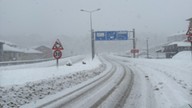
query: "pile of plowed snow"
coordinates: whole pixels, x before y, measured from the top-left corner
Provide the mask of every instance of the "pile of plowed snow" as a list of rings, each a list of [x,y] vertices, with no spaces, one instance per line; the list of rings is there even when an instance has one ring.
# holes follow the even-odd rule
[[[172,57],[172,59],[185,60],[192,60],[192,58],[191,51],[183,51],[176,54],[176,55]]]
[[[23,85],[15,85],[8,87],[0,87],[0,108],[15,107],[19,107],[23,105],[31,102],[38,99],[42,99],[48,95],[54,94],[58,92],[66,89],[81,83],[85,81],[98,75],[104,71],[105,67],[106,66],[101,64],[98,68],[87,71],[86,70],[70,74],[67,75],[54,77],[47,79],[34,82],[29,82]]]

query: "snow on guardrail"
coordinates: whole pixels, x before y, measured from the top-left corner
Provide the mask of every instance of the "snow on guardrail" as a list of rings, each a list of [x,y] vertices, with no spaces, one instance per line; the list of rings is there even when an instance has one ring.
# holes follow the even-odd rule
[[[5,66],[12,65],[25,64],[35,63],[48,61],[55,60],[54,58],[49,58],[47,59],[40,59],[32,60],[28,60],[14,61],[8,61],[0,62],[0,66]],[[65,56],[67,57],[63,57],[60,59],[64,58],[71,57],[73,56]]]

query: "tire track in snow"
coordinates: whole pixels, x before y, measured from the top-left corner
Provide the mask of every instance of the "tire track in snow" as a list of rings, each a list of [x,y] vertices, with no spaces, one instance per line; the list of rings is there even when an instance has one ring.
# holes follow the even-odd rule
[[[132,88],[134,77],[134,75],[131,69],[126,66],[121,62],[115,59],[111,58],[110,58],[112,61],[118,63],[119,66],[117,67],[122,67],[124,74],[120,81],[119,82],[115,87],[112,92],[109,93],[111,94],[106,95],[105,99],[103,101],[99,101],[101,102],[96,106],[95,106],[91,108],[99,107],[104,108],[102,107],[107,108],[122,108],[124,105],[126,101],[130,94]]]
[[[152,85],[154,90],[153,91],[157,100],[157,106],[160,107],[167,108],[174,107],[178,107],[183,105],[184,104],[191,103],[186,101],[188,100],[191,100],[189,94],[186,94],[185,89],[182,88],[184,87],[179,86],[177,82],[173,80],[168,76],[160,70],[155,67],[145,65],[145,69],[143,70],[141,65],[136,63],[135,68],[139,70],[149,77],[149,80]],[[178,97],[180,98],[177,98]]]
[[[118,63],[113,61],[115,63],[110,62],[115,65],[111,71],[107,73],[107,76],[102,77],[104,78],[99,79],[96,81],[84,86],[77,90],[67,96],[60,97],[62,98],[60,99],[55,101],[55,103],[50,105],[42,106],[40,107],[44,107],[65,108],[75,108],[73,107],[83,108],[87,107],[91,108],[107,106],[110,106],[110,108],[121,107],[123,107],[125,101],[130,92],[132,85],[132,83],[130,83],[133,77],[131,72],[128,75],[127,71],[131,71],[125,67]],[[110,103],[112,102],[114,104],[107,105],[105,105]]]
[[[126,108],[130,108],[128,107],[133,108],[156,108],[156,102],[153,92],[152,86],[150,82],[146,76],[139,68],[134,68],[136,67],[131,64],[128,64],[128,65],[132,70],[134,74],[135,78],[134,77],[133,87],[131,91],[130,95],[126,102],[125,107]]]

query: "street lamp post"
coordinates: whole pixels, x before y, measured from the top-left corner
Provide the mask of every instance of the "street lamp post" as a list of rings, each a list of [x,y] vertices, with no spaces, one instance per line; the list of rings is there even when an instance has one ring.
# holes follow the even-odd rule
[[[95,53],[94,39],[94,32],[92,26],[92,13],[100,10],[101,9],[98,9],[90,11],[85,10],[81,9],[80,11],[86,12],[90,14],[90,25],[91,39],[92,53],[92,61],[94,59]]]

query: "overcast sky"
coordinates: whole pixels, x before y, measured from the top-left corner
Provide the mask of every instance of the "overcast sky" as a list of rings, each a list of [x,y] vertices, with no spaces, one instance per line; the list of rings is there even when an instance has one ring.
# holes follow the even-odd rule
[[[90,28],[89,18],[89,14],[85,12],[80,11],[80,9],[91,10],[99,8],[102,10],[93,13],[93,27],[95,31],[100,30],[104,31],[107,30],[132,30],[134,27],[136,31],[136,36],[141,39],[147,37],[158,40],[162,37],[163,38],[172,34],[183,31],[186,31],[188,24],[185,20],[192,17],[192,5],[192,0],[0,0],[0,39],[1,39],[17,43],[21,45],[30,46],[41,44],[49,44],[59,38],[67,36],[77,38],[75,37],[89,36]]]

